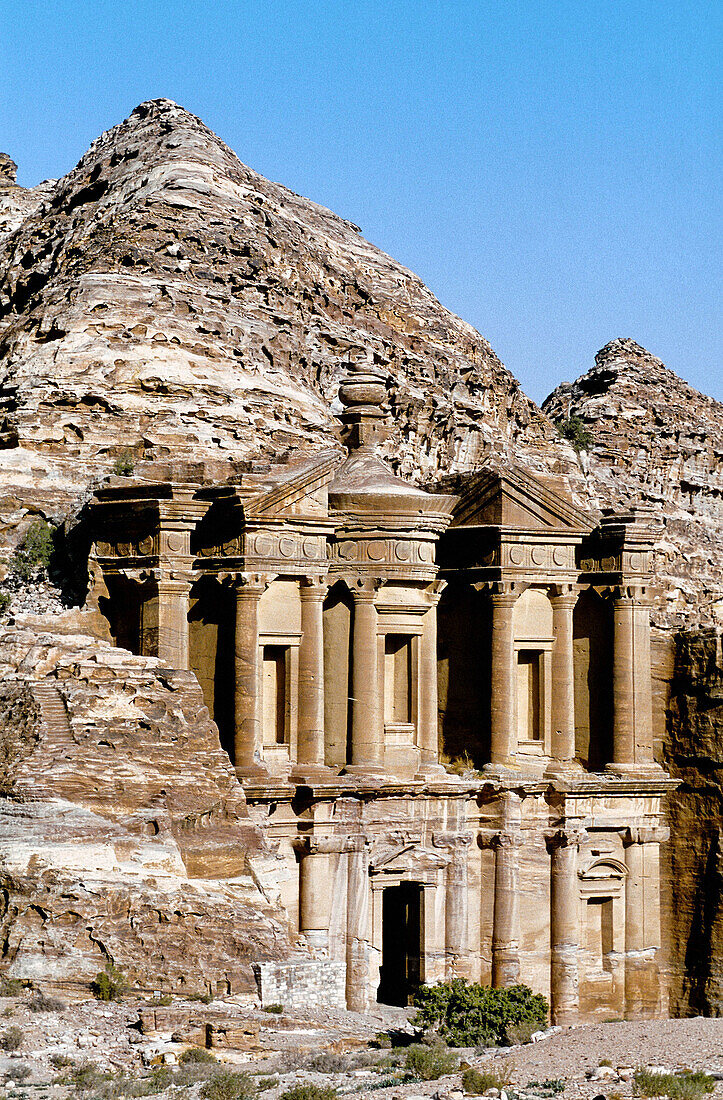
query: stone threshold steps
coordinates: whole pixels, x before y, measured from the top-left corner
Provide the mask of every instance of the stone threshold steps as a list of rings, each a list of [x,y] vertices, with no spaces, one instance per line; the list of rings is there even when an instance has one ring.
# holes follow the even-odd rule
[[[72,731],[70,725],[65,701],[57,688],[46,682],[37,682],[32,685],[32,694],[39,707],[43,730],[46,750],[51,747],[58,747],[72,737]]]

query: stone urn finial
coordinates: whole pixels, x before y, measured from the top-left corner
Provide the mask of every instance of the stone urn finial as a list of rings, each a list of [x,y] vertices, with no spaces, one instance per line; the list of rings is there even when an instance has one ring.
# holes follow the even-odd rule
[[[386,439],[389,433],[386,414],[381,407],[387,394],[385,376],[372,371],[356,369],[349,363],[347,374],[341,379],[338,396],[344,410],[339,416],[343,426],[343,437],[350,450],[370,449],[373,445]]]

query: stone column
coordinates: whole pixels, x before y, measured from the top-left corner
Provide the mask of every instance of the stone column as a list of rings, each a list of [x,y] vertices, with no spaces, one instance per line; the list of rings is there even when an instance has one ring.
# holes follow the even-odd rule
[[[554,646],[552,650],[551,663],[552,695],[551,719],[552,725],[552,757],[555,762],[571,765],[575,757],[574,665],[573,642],[573,614],[578,595],[570,590],[562,591],[552,597]]]
[[[305,773],[323,767],[325,758],[324,731],[324,664],[323,641],[323,601],[327,592],[327,586],[315,578],[304,578],[300,587],[301,613],[301,638],[299,650],[298,697],[298,735],[297,766],[292,774]]]
[[[446,773],[444,767],[439,763],[438,732],[438,678],[437,655],[437,607],[445,582],[436,582],[434,593],[428,593],[430,600],[430,606],[423,619],[423,633],[420,640],[418,676],[419,680],[418,743],[420,750],[419,777]]]
[[[505,585],[503,591],[493,592],[491,599],[492,606],[491,697],[491,765],[508,765],[515,762],[517,741],[515,694],[516,690],[513,613],[518,594]]]
[[[625,1016],[629,1019],[651,1018],[657,1014],[660,991],[657,951],[660,946],[660,905],[658,879],[659,874],[658,845],[669,838],[669,830],[661,828],[629,828],[624,839],[627,874],[625,882]],[[654,874],[650,874],[647,863],[654,864]]]
[[[613,759],[612,764],[614,768],[631,769],[635,764],[635,658],[634,635],[634,602],[627,588],[621,588],[614,599],[613,680]]]
[[[445,977],[450,978],[461,976],[459,966],[468,955],[468,851],[473,836],[468,833],[442,833],[433,835],[433,845],[444,848],[449,852],[450,859],[445,872]]]
[[[375,598],[379,582],[367,579],[353,584],[351,588],[354,603],[352,629],[352,730],[351,763],[347,770],[352,771],[378,773],[383,772],[383,739],[381,703],[379,696],[377,614]]]
[[[634,610],[635,703],[635,761],[643,767],[655,767],[653,753],[652,682],[651,642],[650,635],[650,600],[645,590],[641,589],[636,595]]]
[[[577,856],[581,833],[569,830],[558,830],[547,836],[548,847],[551,853],[551,1010],[553,1025],[571,1024],[576,1021],[579,1005],[578,968],[579,924],[579,893],[577,873]]]
[[[234,761],[236,772],[240,775],[252,775],[264,771],[261,761],[261,727],[259,709],[260,656],[259,651],[258,613],[260,599],[266,587],[266,580],[256,576],[245,577],[240,576],[235,587],[236,601],[235,646],[235,698]]]
[[[492,846],[495,851],[495,889],[493,919],[492,958],[492,985],[502,987],[516,984],[519,980],[520,968],[519,947],[520,931],[519,908],[519,869],[518,850],[522,843],[520,832],[521,812],[519,796],[509,792],[502,796],[502,830],[492,838]]]
[[[309,837],[300,840],[296,847],[299,859],[299,929],[310,946],[322,949],[328,948],[331,904],[330,877],[330,852],[335,849],[333,840],[325,843],[324,838]],[[338,844],[335,850],[339,851]]]
[[[351,1011],[365,1012],[368,1008],[370,996],[369,982],[368,937],[368,913],[370,888],[369,879],[369,845],[366,836],[350,836],[347,843],[348,871],[347,896],[346,959],[347,963],[346,986],[346,996],[347,1008]]]
[[[157,580],[157,656],[172,668],[181,669],[189,669],[189,650],[188,607],[191,584],[186,580],[164,576]]]

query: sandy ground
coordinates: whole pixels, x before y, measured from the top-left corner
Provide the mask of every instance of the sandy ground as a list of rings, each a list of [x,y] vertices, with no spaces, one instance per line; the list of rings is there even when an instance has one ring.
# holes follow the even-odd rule
[[[723,1019],[695,1019],[589,1025],[548,1032],[536,1042],[512,1048],[458,1052],[466,1065],[497,1072],[506,1081],[507,1100],[559,1097],[563,1100],[591,1100],[601,1094],[609,1100],[625,1100],[632,1095],[632,1072],[639,1067],[662,1067],[667,1071],[704,1070],[719,1078],[712,1098],[723,1100]],[[208,1006],[208,1014],[218,1013],[255,1032],[248,1049],[214,1049],[218,1062],[264,1080],[264,1100],[276,1100],[282,1092],[302,1082],[333,1086],[341,1095],[407,1100],[413,1096],[461,1100],[461,1072],[428,1082],[393,1080],[394,1068],[353,1065],[352,1060],[388,1059],[390,1052],[370,1050],[369,1044],[376,1034],[390,1027],[410,1030],[405,1011],[385,1009],[366,1015],[308,1010],[275,1016],[231,1001]],[[23,1035],[16,1051],[0,1051],[0,1097],[56,1098],[125,1096],[121,1085],[105,1082],[105,1092],[78,1092],[68,1077],[74,1066],[90,1063],[101,1071],[125,1071],[135,1078],[153,1073],[153,1066],[167,1064],[172,1074],[185,1046],[171,1031],[141,1031],[138,1018],[145,1002],[130,999],[113,1005],[89,1001],[68,1005],[61,1011],[32,1012],[30,994],[20,997],[0,997],[0,1047],[9,1029],[15,1028]],[[309,1064],[324,1051],[342,1058],[344,1072],[317,1072]],[[160,1098],[199,1097],[203,1081],[180,1088],[178,1075],[174,1086],[154,1093]],[[173,1008],[203,1015],[206,1007],[177,1001]],[[22,1082],[22,1065],[31,1071]]]

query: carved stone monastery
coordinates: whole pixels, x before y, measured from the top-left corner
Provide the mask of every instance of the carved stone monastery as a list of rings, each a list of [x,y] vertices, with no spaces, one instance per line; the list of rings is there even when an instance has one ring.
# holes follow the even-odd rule
[[[593,521],[555,484],[517,468],[469,474],[459,495],[423,491],[395,476],[374,451],[385,434],[382,379],[357,372],[339,388],[348,458],[334,450],[250,471],[236,480],[209,488],[186,482],[114,484],[97,491],[92,507],[93,567],[116,644],[195,673],[245,792],[252,818],[277,841],[289,867],[282,899],[291,918],[352,1009],[363,1010],[373,1000],[404,1005],[417,985],[460,975],[497,986],[523,982],[548,996],[556,1024],[600,1016],[644,1017],[666,1013],[666,991],[660,972],[660,851],[664,797],[674,784],[654,761],[649,614],[653,533],[648,512],[632,509]]]

